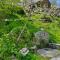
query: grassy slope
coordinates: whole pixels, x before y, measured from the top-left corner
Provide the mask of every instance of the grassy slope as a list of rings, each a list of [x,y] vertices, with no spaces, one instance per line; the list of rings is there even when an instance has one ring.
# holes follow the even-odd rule
[[[9,25],[8,22],[3,23],[0,26],[3,26],[0,28],[0,31],[2,36],[1,39],[4,39],[0,41],[0,45],[2,49],[4,49],[4,50],[1,50],[1,52],[5,52],[5,53],[9,54],[14,52],[14,53],[18,53],[18,52],[15,52],[19,50],[19,48],[21,48],[25,46],[25,42],[24,41],[20,44],[20,43],[18,43],[19,44],[19,47],[15,48],[15,46],[13,44],[15,44],[14,39],[16,40],[16,38],[19,33],[20,28],[17,27],[24,27],[24,25],[26,22],[28,22],[26,27],[27,27],[27,31],[29,31],[30,33],[35,33],[36,31],[39,31],[42,26],[46,31],[49,32],[49,34],[51,34],[51,37],[50,38],[53,42],[60,43],[60,27],[59,27],[59,20],[56,20],[54,22],[51,23],[43,23],[44,22],[38,21],[38,20],[35,20],[33,22],[28,21],[28,18],[27,17],[25,22],[25,18],[22,18],[22,20],[19,19],[19,21],[11,21],[11,22],[9,22]],[[13,38],[13,35],[12,38],[13,38],[13,43],[12,40],[10,41],[8,40],[7,39],[10,39],[10,37],[8,38],[7,34],[12,30],[12,33],[14,34],[14,38]],[[44,58],[38,55],[34,56],[34,58],[36,58],[36,60],[40,60],[41,59],[41,60],[49,60],[48,58]],[[10,51],[10,53],[4,51],[9,51],[9,49],[11,49]],[[26,34],[29,37],[29,34],[28,33]],[[6,46],[6,48],[4,49],[4,46]],[[26,37],[26,39],[30,39]],[[16,30],[13,29],[16,28]],[[4,35],[6,36],[5,38]],[[7,47],[9,47],[8,49]],[[15,49],[17,50],[15,51]],[[32,60],[34,60],[33,58]],[[6,39],[6,42],[5,39]],[[30,43],[30,40],[29,40]],[[4,53],[3,53],[4,56]],[[14,31],[16,31],[14,32]],[[5,43],[7,43],[5,44]],[[9,44],[11,44],[9,45]],[[12,49],[14,49],[12,50]],[[12,52],[12,51],[14,51]],[[36,17],[35,17],[36,18]],[[22,28],[21,28],[22,29]],[[18,31],[18,32],[17,31]],[[17,33],[16,33],[17,32]],[[7,38],[6,37],[7,37]],[[7,41],[8,41],[8,42]],[[6,44],[7,44],[7,45]],[[14,47],[14,48],[13,48]],[[18,48],[18,49],[17,48]],[[7,50],[6,50],[7,49]],[[6,56],[5,56],[6,57]]]
[[[5,16],[8,16],[9,15],[10,17],[8,17],[8,19],[9,21],[0,21],[0,57],[1,59],[8,60],[8,57],[10,57],[11,55],[16,54],[16,58],[18,58],[19,59],[20,54],[18,53],[19,49],[23,48],[23,47],[25,47],[25,45],[27,44],[26,42],[30,43],[28,45],[30,48],[31,44],[32,44],[31,41],[32,40],[32,35],[30,34],[35,33],[36,31],[39,31],[41,27],[44,28],[45,31],[47,31],[50,34],[50,40],[52,40],[53,42],[55,42],[55,43],[60,43],[60,18],[53,16],[53,22],[50,23],[44,23],[41,21],[38,20],[38,19],[41,19],[41,17],[43,17],[45,15],[42,13],[42,14],[34,14],[34,16],[32,16],[32,21],[29,21],[29,18],[28,17],[23,16],[20,14],[20,15],[19,14],[15,14],[15,13],[13,14],[11,13],[11,15],[10,14],[9,12],[10,10],[6,11],[7,8],[5,8],[6,6],[5,5],[3,11],[4,11],[4,14],[0,14]],[[24,26],[26,22],[27,23],[27,26],[25,27],[25,33],[22,34],[22,36],[24,36],[25,38],[21,39],[22,41],[19,41],[19,43],[18,44],[16,44],[16,41],[20,31],[20,33]],[[35,54],[33,55],[33,54],[31,54],[26,57],[31,57],[31,59],[30,60],[50,60],[48,58],[43,58],[43,57],[41,57],[40,55],[38,55],[37,54],[36,55]],[[13,10],[13,7],[12,7],[10,5],[6,7],[9,7],[10,6],[10,8],[11,10],[16,11],[16,9],[19,10],[19,8],[18,9],[16,8]],[[12,35],[9,35],[12,30]],[[29,58],[26,58],[26,60],[28,60]],[[0,12],[2,12],[2,9],[0,9],[1,11]],[[52,17],[49,16],[49,18],[52,18]],[[11,17],[11,15],[13,16]],[[17,18],[18,20],[16,20]],[[11,60],[10,58],[9,60]],[[4,10],[4,9],[6,9]],[[32,55],[30,56],[30,55]],[[5,15],[4,14],[5,14]],[[3,17],[3,16],[2,16]],[[32,56],[32,57],[31,56]],[[22,60],[22,59],[21,60]]]

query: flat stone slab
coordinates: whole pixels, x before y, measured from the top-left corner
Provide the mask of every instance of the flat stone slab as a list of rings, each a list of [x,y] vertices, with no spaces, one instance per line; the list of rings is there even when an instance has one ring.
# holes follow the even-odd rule
[[[50,60],[60,60],[60,56],[56,57],[55,57]]]
[[[39,49],[38,48],[37,53],[44,57],[52,57],[50,58],[60,55],[60,51],[56,49],[45,48],[43,49]]]

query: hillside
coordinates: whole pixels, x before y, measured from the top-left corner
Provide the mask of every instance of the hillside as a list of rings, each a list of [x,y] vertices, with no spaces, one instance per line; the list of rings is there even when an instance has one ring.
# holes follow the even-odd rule
[[[46,5],[46,1],[44,4],[44,1],[40,2],[38,0],[38,4],[37,2],[29,5],[27,2],[28,5],[24,5],[24,3],[22,7],[20,3],[22,2],[19,0],[1,0],[0,3],[0,60],[48,60],[52,59],[49,57],[45,57],[41,55],[40,55],[35,51],[38,51],[38,49],[43,49],[46,48],[53,49],[51,50],[55,49],[59,50],[60,53],[60,8],[57,8],[53,6],[51,7],[50,3],[49,1]],[[55,4],[55,0],[54,1],[52,0],[53,2],[53,4]],[[58,46],[58,47],[55,46],[59,45]],[[45,51],[47,49],[43,50]],[[23,2],[25,2],[24,0]],[[40,4],[41,2],[41,6]],[[51,42],[51,46],[50,44]]]

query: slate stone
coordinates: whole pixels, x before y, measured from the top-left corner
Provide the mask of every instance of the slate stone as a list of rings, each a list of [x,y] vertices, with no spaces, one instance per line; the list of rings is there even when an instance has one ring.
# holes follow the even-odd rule
[[[50,60],[60,60],[60,56],[56,57],[54,57]]]
[[[44,48],[46,49],[39,49],[38,48],[37,53],[44,57],[48,57],[52,58],[56,56],[60,55],[60,51],[56,49]]]

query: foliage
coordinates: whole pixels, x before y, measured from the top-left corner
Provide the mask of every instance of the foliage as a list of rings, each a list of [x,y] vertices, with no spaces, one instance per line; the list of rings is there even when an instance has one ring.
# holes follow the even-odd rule
[[[43,12],[40,13],[42,14],[38,14],[34,13],[31,17],[33,19],[30,19],[30,17],[26,16],[25,13],[21,13],[21,10],[23,12],[24,11],[22,7],[20,6],[15,5],[19,2],[19,0],[15,1],[16,0],[11,1],[13,0],[2,0],[0,3],[0,59],[3,60],[12,60],[8,57],[12,57],[10,56],[15,55],[15,57],[19,60],[19,59],[24,60],[48,60],[48,58],[45,58],[38,55],[34,53],[33,55],[31,52],[26,56],[25,57],[21,56],[21,54],[19,52],[20,49],[24,47],[26,47],[31,48],[29,47],[33,46],[32,39],[33,41],[34,33],[38,31],[42,28],[44,28],[44,30],[48,32],[50,36],[50,42],[59,43],[60,43],[60,17],[52,16],[48,15],[50,16],[47,15]],[[44,18],[44,16],[53,20],[50,24],[50,22],[46,23],[43,22],[38,19]],[[21,35],[19,39],[19,41],[17,41],[18,38],[21,33]],[[22,31],[23,29],[23,33]],[[8,4],[9,3],[11,4]]]

